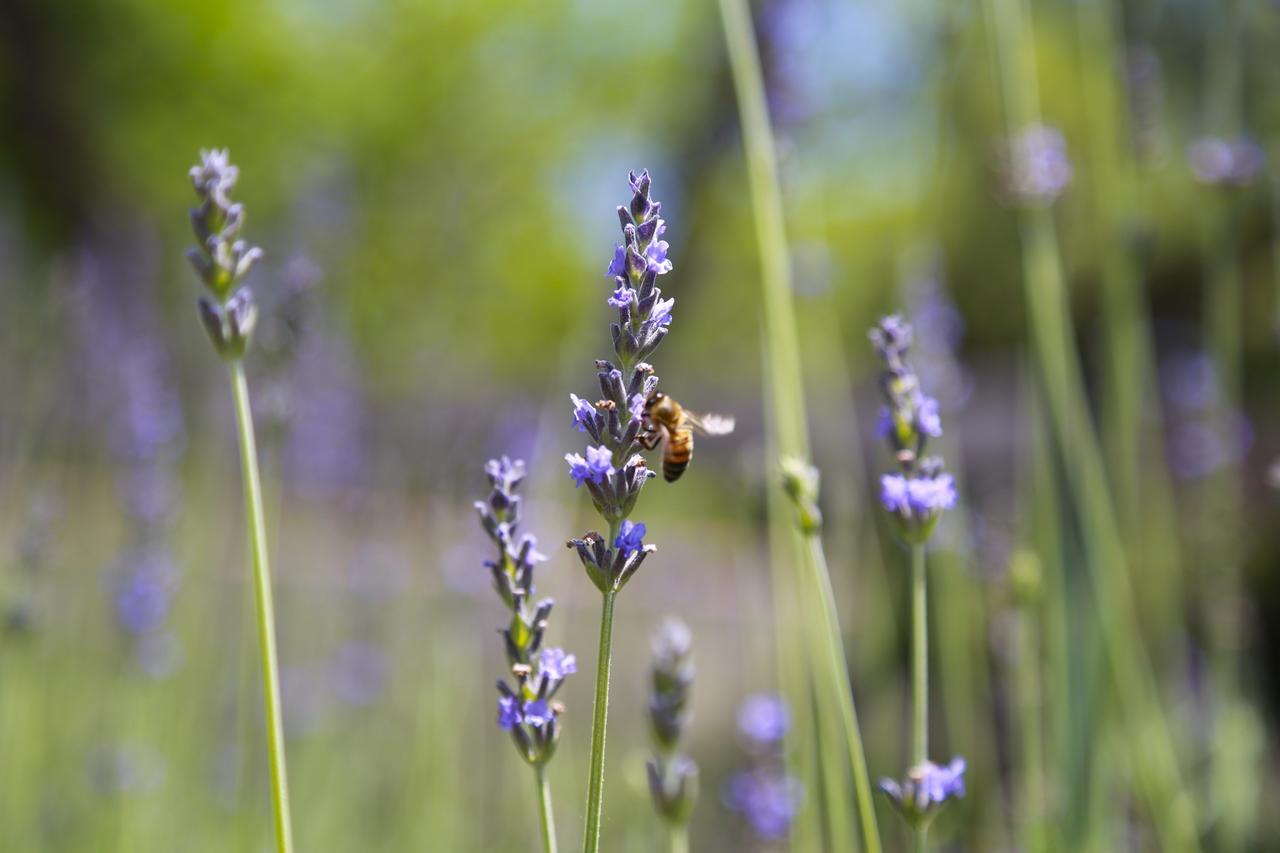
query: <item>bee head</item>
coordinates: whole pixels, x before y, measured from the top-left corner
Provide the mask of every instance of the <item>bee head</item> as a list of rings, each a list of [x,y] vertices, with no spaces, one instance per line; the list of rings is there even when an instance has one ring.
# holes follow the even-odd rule
[[[649,412],[656,406],[662,403],[662,401],[666,399],[666,395],[661,391],[655,389],[648,397],[645,402],[645,411]]]

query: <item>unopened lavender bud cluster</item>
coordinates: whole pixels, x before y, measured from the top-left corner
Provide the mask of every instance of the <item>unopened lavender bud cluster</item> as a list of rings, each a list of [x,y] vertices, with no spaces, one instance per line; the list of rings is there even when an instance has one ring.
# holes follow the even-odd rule
[[[656,752],[647,765],[650,791],[656,809],[663,818],[677,825],[686,824],[695,804],[698,792],[698,768],[693,760],[679,751],[679,742],[690,716],[690,697],[694,676],[692,653],[692,636],[687,626],[678,620],[667,620],[654,637],[651,693],[648,710]]]
[[[1265,166],[1265,152],[1257,143],[1247,138],[1227,139],[1209,137],[1196,140],[1188,149],[1187,160],[1192,172],[1198,181],[1209,185],[1242,187],[1251,184]]]
[[[550,598],[534,602],[534,568],[547,557],[537,551],[535,538],[530,534],[517,535],[523,501],[517,491],[525,476],[524,462],[503,457],[486,463],[485,472],[492,488],[487,500],[475,502],[484,529],[498,550],[495,559],[484,561],[492,576],[494,588],[511,612],[511,620],[501,632],[514,683],[499,679],[498,726],[511,733],[519,753],[532,765],[543,764],[552,757],[560,734],[559,716],[564,706],[554,699],[565,678],[576,671],[576,658],[560,649],[544,647],[544,637],[554,602]]]
[[[623,239],[606,271],[613,288],[605,302],[617,311],[617,320],[609,326],[616,360],[597,360],[596,369],[600,396],[594,401],[571,394],[572,426],[588,438],[584,451],[565,454],[570,476],[577,487],[586,487],[597,512],[615,531],[610,538],[593,531],[567,544],[576,549],[593,583],[603,592],[620,590],[655,546],[642,543],[645,526],[628,521],[643,485],[655,475],[641,454],[641,438],[645,425],[644,405],[659,383],[653,367],[645,361],[667,335],[672,318],[673,298],[664,299],[656,281],[672,269],[667,242],[661,239],[666,229],[659,203],[650,197],[651,181],[647,171],[628,174],[632,197],[628,205],[617,207]]]
[[[205,284],[208,294],[199,299],[200,318],[215,348],[224,359],[237,360],[243,356],[256,322],[257,311],[251,290],[239,284],[262,255],[262,250],[239,237],[244,218],[243,204],[231,202],[229,195],[238,178],[238,169],[229,162],[227,150],[215,150],[201,152],[201,162],[190,169],[189,176],[201,203],[190,210],[190,218],[198,244],[187,251],[188,259]]]
[[[964,797],[965,788],[963,775],[967,765],[963,758],[957,756],[945,767],[926,761],[910,769],[906,778],[900,781],[882,779],[878,785],[913,829],[926,826],[945,803],[954,798]]]
[[[937,400],[922,393],[918,377],[905,358],[912,342],[912,328],[900,316],[893,315],[882,319],[869,335],[883,364],[880,383],[886,403],[880,411],[878,432],[890,445],[899,471],[881,476],[880,502],[890,514],[900,537],[909,544],[920,544],[928,539],[941,512],[954,506],[956,495],[953,477],[945,472],[941,458],[923,456],[928,440],[943,435]]]

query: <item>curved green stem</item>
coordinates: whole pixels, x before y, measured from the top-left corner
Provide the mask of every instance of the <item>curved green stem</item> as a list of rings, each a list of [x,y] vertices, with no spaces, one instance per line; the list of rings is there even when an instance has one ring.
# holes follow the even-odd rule
[[[551,793],[549,783],[546,776],[546,767],[540,764],[534,767],[538,792],[539,810],[544,853],[557,853],[557,845]]]
[[[912,684],[913,704],[912,765],[919,765],[928,760],[928,641],[927,610],[927,581],[925,551],[923,544],[914,544],[911,548],[912,570]],[[914,848],[918,851],[924,851],[927,846],[927,827],[921,826],[916,831]]]
[[[819,534],[811,534],[807,537],[811,575],[819,602],[826,634],[825,652],[826,684],[838,707],[848,748],[855,789],[855,800],[862,836],[863,849],[868,853],[880,853],[881,848],[872,792],[855,706],[849,681],[847,661],[823,545]]]
[[[280,695],[272,593],[261,486],[258,469],[255,434],[252,420],[247,383],[241,362],[237,360],[228,365],[235,404],[253,569],[259,646],[262,668],[276,846],[277,853],[291,853],[293,848]]]
[[[616,590],[611,590],[603,594],[602,611],[594,705],[587,808],[584,838],[584,853],[595,853],[599,850],[603,792],[605,744],[611,665],[611,648]],[[617,522],[611,523],[610,542],[616,537]]]

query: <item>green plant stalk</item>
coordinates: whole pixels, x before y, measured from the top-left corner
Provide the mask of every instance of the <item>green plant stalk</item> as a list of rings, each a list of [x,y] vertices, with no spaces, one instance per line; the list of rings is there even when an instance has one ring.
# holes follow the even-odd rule
[[[1024,209],[1020,218],[1024,281],[1034,352],[1042,378],[1051,422],[1081,525],[1082,538],[1105,649],[1125,725],[1139,790],[1146,801],[1163,850],[1199,850],[1198,830],[1193,801],[1182,783],[1173,739],[1161,707],[1159,689],[1137,621],[1137,610],[1126,558],[1096,438],[1090,420],[1066,296],[1061,261],[1051,213],[1047,208]],[[988,24],[995,40],[995,57],[1005,108],[1006,131],[1011,139],[1023,127],[1038,119],[1039,109],[1030,47],[1033,43],[1027,0],[986,0]]]
[[[273,601],[261,486],[258,468],[256,443],[247,383],[242,362],[236,359],[229,363],[230,379],[235,403],[246,505],[246,519],[249,530],[253,568],[258,635],[263,679],[265,714],[269,752],[276,847],[278,853],[291,853],[293,846],[279,681]]]
[[[540,824],[544,853],[556,853],[557,845],[551,792],[545,765],[539,764],[534,769],[538,795]]]
[[[880,850],[873,798],[860,731],[851,689],[848,683],[848,666],[824,550],[819,533],[807,534],[809,579],[825,617],[816,623],[826,633],[825,640],[815,651],[822,654],[826,672],[819,688],[824,685],[829,696],[818,695],[819,714],[830,715],[832,706],[836,709],[848,748],[855,789],[855,803],[863,833],[863,848],[869,852]],[[837,843],[840,839],[832,838],[832,849],[852,850],[851,838],[843,847]],[[844,767],[837,767],[836,771],[843,775]]]
[[[603,594],[602,609],[594,703],[587,806],[584,836],[584,853],[595,853],[599,850],[604,778],[605,742],[611,671],[611,651],[615,602],[617,591],[612,589]],[[609,543],[616,539],[619,523],[614,521],[610,523]]]
[[[689,849],[688,828],[686,823],[673,823],[669,824],[669,848],[672,853],[688,853]]]
[[[1045,798],[1044,783],[1043,729],[1041,722],[1041,686],[1039,645],[1035,614],[1032,607],[1023,606],[1017,614],[1017,643],[1014,675],[1017,710],[1016,720],[1020,731],[1019,768],[1020,791],[1018,808],[1019,829],[1028,853],[1042,853],[1046,848],[1043,823]]]
[[[766,501],[769,524],[769,560],[773,617],[773,644],[778,685],[797,720],[810,719],[816,710],[812,673],[806,657],[809,652],[803,639],[805,622],[799,615],[800,590],[796,588],[803,576],[785,570],[800,561],[792,507],[781,489],[768,489]],[[812,789],[817,778],[817,745],[814,727],[806,725],[792,726],[787,735],[786,768]],[[816,850],[823,846],[818,809],[802,808],[791,825],[790,842],[794,850]],[[776,447],[776,432],[771,419],[766,419],[766,459],[778,458]],[[762,369],[768,386],[773,382],[767,357],[762,353],[765,363]]]
[[[912,687],[913,709],[912,742],[912,764],[918,766],[928,760],[928,636],[927,613],[927,581],[925,549],[923,544],[912,544],[911,549],[912,575]],[[922,852],[927,848],[927,826],[921,825],[915,830],[915,849]]]
[[[804,390],[781,194],[773,136],[767,112],[763,78],[748,5],[744,0],[720,0],[719,5],[742,127],[743,138],[761,268],[763,319],[769,368],[769,408],[779,456],[808,460],[809,454]],[[857,726],[838,616],[820,540],[810,536],[807,564],[803,569],[813,577],[816,596],[806,594],[804,581],[800,585],[802,611],[812,618],[824,621],[826,632],[825,692],[838,701],[844,723],[864,847],[868,853],[880,853],[880,843],[870,785]],[[831,750],[820,747],[819,761],[831,760]]]

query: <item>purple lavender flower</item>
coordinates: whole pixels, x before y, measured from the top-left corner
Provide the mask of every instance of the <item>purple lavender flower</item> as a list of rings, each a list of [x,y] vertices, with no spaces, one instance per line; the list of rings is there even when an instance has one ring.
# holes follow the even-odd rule
[[[778,841],[786,837],[803,800],[803,788],[799,781],[783,773],[750,770],[737,773],[730,777],[724,791],[723,799],[726,806],[743,817],[755,835],[766,841]]]
[[[498,550],[496,559],[486,561],[494,587],[511,614],[508,626],[501,631],[514,686],[505,680],[498,681],[498,726],[511,734],[519,754],[531,765],[540,765],[552,758],[559,736],[559,715],[564,707],[552,700],[564,679],[576,671],[576,658],[560,648],[542,647],[554,601],[546,599],[533,603],[534,567],[547,558],[537,551],[535,538],[528,534],[516,537],[521,515],[522,500],[516,490],[525,477],[524,463],[504,458],[492,460],[484,467],[492,489],[487,500],[476,503],[482,526]]]
[[[539,660],[540,671],[550,679],[556,682],[561,681],[569,675],[576,673],[576,657],[572,654],[566,654],[562,648],[547,648],[542,651]]]
[[[788,732],[790,725],[789,711],[783,699],[775,694],[757,694],[747,698],[739,708],[737,719],[739,732],[749,743],[756,746],[780,743]]]
[[[546,700],[539,699],[525,704],[523,711],[523,723],[535,727],[542,727],[554,720],[555,716]]]
[[[939,809],[952,799],[963,797],[965,793],[964,774],[967,762],[961,757],[955,757],[947,766],[939,766],[930,761],[926,761],[910,769],[906,779],[899,781],[885,778],[879,781],[879,787],[889,798],[912,827],[918,828],[927,825]]]
[[[589,427],[594,424],[596,413],[595,407],[589,402],[571,393],[570,397],[574,407],[573,418],[573,424],[578,431],[586,433],[590,431]]]
[[[1229,140],[1218,138],[1203,138],[1194,142],[1188,150],[1187,157],[1190,168],[1196,179],[1205,184],[1244,186],[1249,185],[1265,165],[1265,154],[1260,146],[1251,140],[1244,138]]]
[[[519,701],[513,696],[501,696],[498,701],[498,711],[497,724],[505,731],[510,731],[516,726],[522,723],[523,719]]]
[[[917,429],[923,434],[932,438],[942,437],[942,427],[939,413],[938,400],[922,395],[917,399],[916,412],[916,419]]]
[[[597,447],[588,446],[585,459],[581,454],[566,454],[565,459],[570,469],[570,475],[576,486],[580,486],[588,482],[598,484],[604,483],[608,477],[612,476],[616,471],[612,463],[612,454],[608,447],[602,445]]]
[[[644,407],[659,382],[652,366],[644,361],[659,345],[671,328],[674,299],[664,298],[656,280],[672,270],[660,203],[650,197],[651,181],[647,172],[627,174],[632,196],[630,203],[617,209],[624,241],[615,247],[607,272],[614,285],[607,302],[618,314],[610,329],[616,362],[597,360],[596,373],[602,396],[593,407],[572,396],[575,428],[592,436],[585,454],[565,454],[570,476],[577,486],[586,486],[596,509],[607,523],[620,525],[626,536],[613,535],[613,541],[593,531],[569,542],[582,559],[589,578],[603,591],[617,591],[655,546],[642,544],[643,525],[638,534],[625,524],[645,483],[654,476],[640,452],[649,433]],[[620,467],[614,460],[626,460]]]
[[[881,477],[880,502],[892,516],[899,536],[907,543],[922,543],[927,540],[941,512],[954,506],[957,496],[953,476],[944,472],[941,458],[922,456],[928,440],[942,435],[942,426],[937,399],[923,393],[918,377],[905,357],[913,339],[912,328],[896,314],[883,319],[871,332],[870,337],[884,366],[881,376],[881,388],[887,403],[879,415],[878,435],[888,440],[899,470]]]
[[[614,546],[626,557],[643,549],[644,545],[642,539],[646,532],[646,525],[642,523],[635,523],[629,520],[624,520],[621,524],[619,533],[615,539]]]

